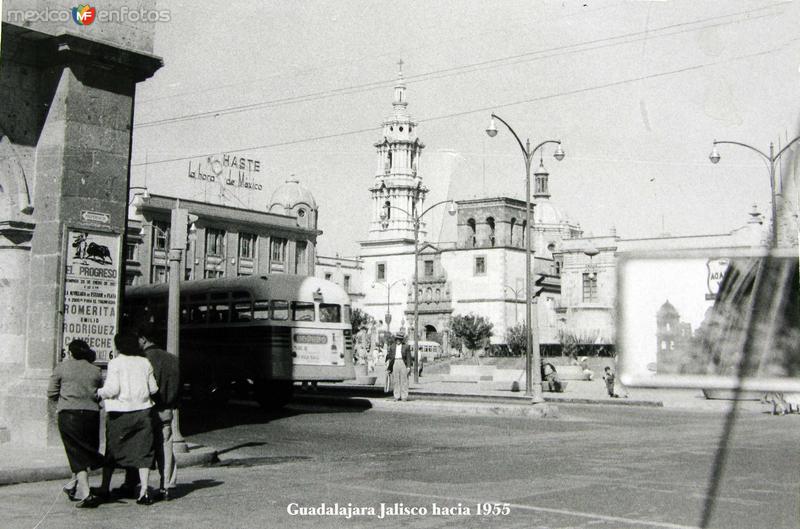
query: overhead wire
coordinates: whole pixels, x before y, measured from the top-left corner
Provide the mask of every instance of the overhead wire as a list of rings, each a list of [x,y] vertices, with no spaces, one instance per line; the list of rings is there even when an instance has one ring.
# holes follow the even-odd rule
[[[567,45],[506,56],[470,64],[441,69],[409,76],[403,80],[409,84],[445,78],[484,70],[559,57],[575,53],[585,52],[633,43],[654,38],[661,38],[706,29],[755,20],[776,15],[778,13],[770,13],[757,16],[748,16],[754,13],[775,7],[768,6],[740,12],[673,24],[665,26]],[[228,107],[142,122],[134,124],[136,129],[207,118],[211,118],[263,108],[273,108],[293,104],[314,101],[344,95],[350,95],[393,85],[397,79],[387,79],[293,96]],[[703,23],[728,19],[733,17],[742,17],[731,21],[708,24]],[[666,31],[695,25],[699,26],[677,31]]]
[[[402,56],[410,52],[427,48],[423,45],[419,46],[401,48],[391,52],[382,53],[375,55],[364,55],[331,64],[306,68],[296,72],[285,72],[239,82],[218,85],[202,89],[193,90],[162,96],[138,99],[136,103],[145,103],[181,97],[188,95],[194,96],[199,94],[260,83],[272,79],[320,71],[333,68],[337,68],[342,64],[361,64],[364,59],[378,59],[383,57]],[[614,8],[624,4],[626,2],[620,2],[615,4],[605,5],[595,9],[583,10],[579,13],[557,17],[561,19],[569,18],[573,16],[583,16]],[[438,46],[446,43],[468,39],[474,40],[475,34],[468,36],[436,41]],[[427,28],[416,28],[424,31],[437,29],[441,26],[438,21]],[[491,29],[477,35],[495,34],[497,30]],[[516,25],[524,25],[524,20]],[[547,21],[552,19],[544,19]]]
[[[775,51],[775,48],[763,51],[737,56],[722,60],[698,64],[682,68],[619,80],[545,95],[456,112],[418,119],[419,124],[437,121],[514,106],[595,91],[650,79],[666,77],[698,70],[734,61],[767,55]],[[360,129],[283,141],[224,150],[228,153],[234,153],[258,150],[354,135],[380,130],[382,127],[369,127]],[[168,158],[146,162],[133,163],[132,166],[153,165],[169,162],[187,160],[214,155],[219,152],[215,151]]]

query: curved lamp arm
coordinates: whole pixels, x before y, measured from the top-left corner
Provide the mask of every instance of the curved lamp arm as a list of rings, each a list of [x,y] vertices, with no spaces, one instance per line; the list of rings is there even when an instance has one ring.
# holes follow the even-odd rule
[[[410,217],[413,217],[413,215],[404,209],[396,206],[389,206],[388,209],[394,209],[395,209],[404,213]],[[387,209],[387,208],[388,207],[384,206],[380,209]]]
[[[454,201],[452,200],[443,200],[432,205],[427,208],[420,214],[419,214],[418,218],[421,218],[430,211],[430,210],[439,205],[447,203],[454,203]]]
[[[511,126],[504,120],[500,117],[493,113],[492,112],[491,117],[496,119],[503,123],[506,127],[512,134],[518,143],[524,155],[528,158],[530,157],[530,153],[527,150],[525,146],[517,134]]]
[[[433,208],[439,205],[447,203],[453,203],[453,200],[443,200],[432,205],[427,208],[421,213],[419,215],[415,215],[402,208],[395,206],[389,206],[389,209],[395,209],[404,213],[415,221],[418,221]],[[387,209],[385,205],[382,209]]]
[[[728,144],[737,145],[751,150],[755,152],[765,159],[769,162],[773,161],[769,156],[760,150],[750,145],[741,142],[731,141],[720,141],[714,140],[713,145],[715,146],[719,144]],[[787,145],[787,147],[792,144],[791,143]]]
[[[538,149],[547,144],[550,143],[561,145],[561,141],[559,140],[546,140],[537,145],[530,153],[530,158],[533,158],[534,155]]]

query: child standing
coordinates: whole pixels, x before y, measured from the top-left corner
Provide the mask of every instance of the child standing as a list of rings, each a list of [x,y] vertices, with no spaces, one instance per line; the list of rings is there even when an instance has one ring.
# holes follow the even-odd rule
[[[606,388],[608,393],[610,397],[615,397],[617,396],[614,391],[614,387],[615,375],[610,366],[606,366],[604,372],[603,380],[605,381]]]

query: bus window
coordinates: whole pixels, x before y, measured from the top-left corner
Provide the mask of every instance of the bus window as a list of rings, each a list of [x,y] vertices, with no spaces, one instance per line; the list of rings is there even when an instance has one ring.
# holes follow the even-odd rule
[[[164,297],[164,299],[159,299],[153,300],[150,306],[151,314],[150,313],[151,322],[157,325],[161,325],[167,322],[167,301]]]
[[[182,305],[180,309],[180,323],[182,324],[186,324],[190,323],[190,310],[186,305]]]
[[[231,313],[231,321],[234,322],[251,321],[253,318],[253,306],[248,302],[246,303],[236,303],[233,305],[233,309]]]
[[[278,300],[272,300],[271,303],[271,315],[272,319],[277,320],[287,320],[289,315],[288,305],[288,301]]]
[[[206,317],[208,309],[207,305],[203,304],[190,307],[190,322],[194,324],[202,324],[206,323]]]
[[[337,323],[341,322],[341,306],[337,304],[328,304],[320,303],[320,321],[322,322]]]
[[[209,316],[209,323],[224,323],[228,321],[228,317],[229,305],[225,304],[215,304],[210,307]]]
[[[269,320],[269,302],[265,300],[262,301],[256,301],[254,304],[254,320]]]
[[[250,299],[250,293],[247,291],[234,291],[232,295],[233,299],[238,301],[239,300],[245,300],[249,301]]]
[[[349,305],[344,305],[343,308],[343,321],[346,322],[350,322],[351,320],[351,306]]]
[[[314,308],[314,304],[310,302],[292,302],[292,321],[314,321],[315,317]]]
[[[213,292],[210,294],[210,298],[212,301],[227,300],[228,298],[228,292]]]

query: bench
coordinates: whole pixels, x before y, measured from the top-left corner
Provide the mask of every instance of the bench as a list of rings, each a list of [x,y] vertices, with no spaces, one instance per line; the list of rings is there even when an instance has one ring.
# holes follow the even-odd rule
[[[566,389],[568,383],[562,380],[560,383],[560,390],[555,390],[550,382],[546,381],[542,381],[542,392],[564,392]]]

